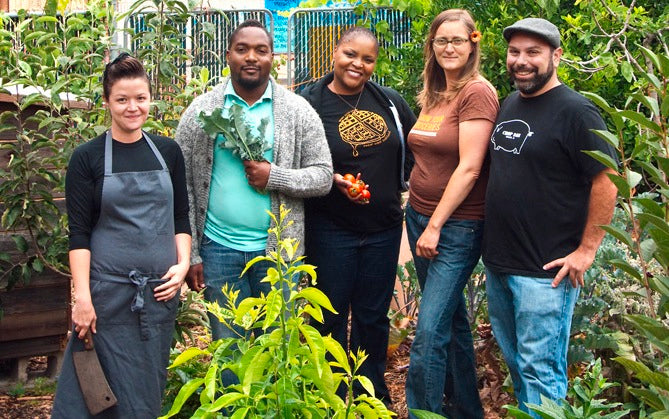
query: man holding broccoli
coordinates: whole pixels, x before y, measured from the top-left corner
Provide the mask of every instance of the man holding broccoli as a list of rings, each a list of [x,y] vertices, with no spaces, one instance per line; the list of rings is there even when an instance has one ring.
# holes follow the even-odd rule
[[[277,84],[270,76],[273,57],[273,41],[265,27],[257,20],[246,20],[231,33],[226,55],[231,75],[207,93],[196,98],[182,116],[175,138],[181,147],[185,158],[191,225],[193,236],[191,266],[186,281],[192,290],[205,289],[204,297],[209,301],[217,301],[222,307],[227,303],[220,289],[225,285],[239,291],[238,302],[247,297],[269,293],[270,284],[262,281],[268,267],[266,263],[257,263],[240,278],[247,261],[276,248],[275,237],[268,237],[269,220],[268,209],[278,217],[280,204],[292,209],[288,217],[294,222],[283,233],[303,243],[304,232],[303,198],[328,194],[332,183],[332,162],[320,118],[305,100]],[[236,335],[210,315],[213,340]],[[298,255],[303,253],[303,244],[299,244]]]

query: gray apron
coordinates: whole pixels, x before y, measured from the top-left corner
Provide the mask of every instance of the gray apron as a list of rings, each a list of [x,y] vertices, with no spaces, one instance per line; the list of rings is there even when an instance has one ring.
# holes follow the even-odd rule
[[[107,131],[105,148],[104,171],[100,217],[91,234],[91,256],[90,285],[92,301],[97,317],[97,331],[93,339],[105,375],[118,400],[118,405],[98,414],[95,418],[154,418],[160,415],[161,400],[165,385],[169,355],[179,295],[166,302],[156,302],[152,290],[164,281],[160,279],[177,260],[173,208],[173,188],[169,171],[162,156],[145,132],[144,137],[163,169],[149,171],[112,173],[112,135]],[[83,350],[83,342],[73,333],[66,350],[54,403],[52,418],[90,418],[73,367],[72,352]]]

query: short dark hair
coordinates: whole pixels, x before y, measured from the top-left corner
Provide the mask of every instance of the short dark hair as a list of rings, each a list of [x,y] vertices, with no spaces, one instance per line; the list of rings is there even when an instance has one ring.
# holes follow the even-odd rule
[[[269,32],[263,23],[255,19],[248,19],[239,24],[235,30],[230,34],[228,42],[228,50],[230,49],[233,43],[241,30],[247,28],[258,28],[262,29],[265,33],[268,39],[270,47],[273,52],[273,39]]]
[[[145,79],[149,87],[149,91],[151,91],[150,81],[147,73],[141,62],[136,58],[125,52],[122,52],[119,56],[109,63],[107,64],[103,73],[103,94],[105,99],[109,98],[113,84],[119,80],[128,78],[132,79],[137,78],[141,78]]]
[[[377,38],[373,32],[369,29],[365,27],[359,26],[351,26],[342,33],[337,42],[335,46],[340,46],[343,42],[347,42],[352,39],[358,37],[362,37],[367,38],[371,40],[375,43],[377,55],[379,51],[379,43]]]

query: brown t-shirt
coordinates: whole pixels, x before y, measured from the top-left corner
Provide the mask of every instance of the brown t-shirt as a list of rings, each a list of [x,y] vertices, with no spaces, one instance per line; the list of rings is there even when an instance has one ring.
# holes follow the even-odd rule
[[[492,86],[480,77],[468,83],[450,103],[443,103],[428,111],[423,110],[408,137],[408,144],[415,158],[415,164],[411,173],[409,202],[413,209],[424,215],[431,216],[436,208],[451,177],[459,162],[459,123],[467,120],[484,119],[494,123],[498,112],[499,106],[496,92]],[[450,217],[454,219],[482,219],[484,214],[484,201],[488,177],[489,165],[488,157],[486,157],[479,177],[470,193]]]

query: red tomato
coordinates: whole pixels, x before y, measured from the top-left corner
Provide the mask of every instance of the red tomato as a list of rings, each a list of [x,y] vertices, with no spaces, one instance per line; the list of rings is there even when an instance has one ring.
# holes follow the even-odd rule
[[[360,193],[361,198],[365,200],[369,200],[371,198],[371,194],[368,189],[363,189]]]

